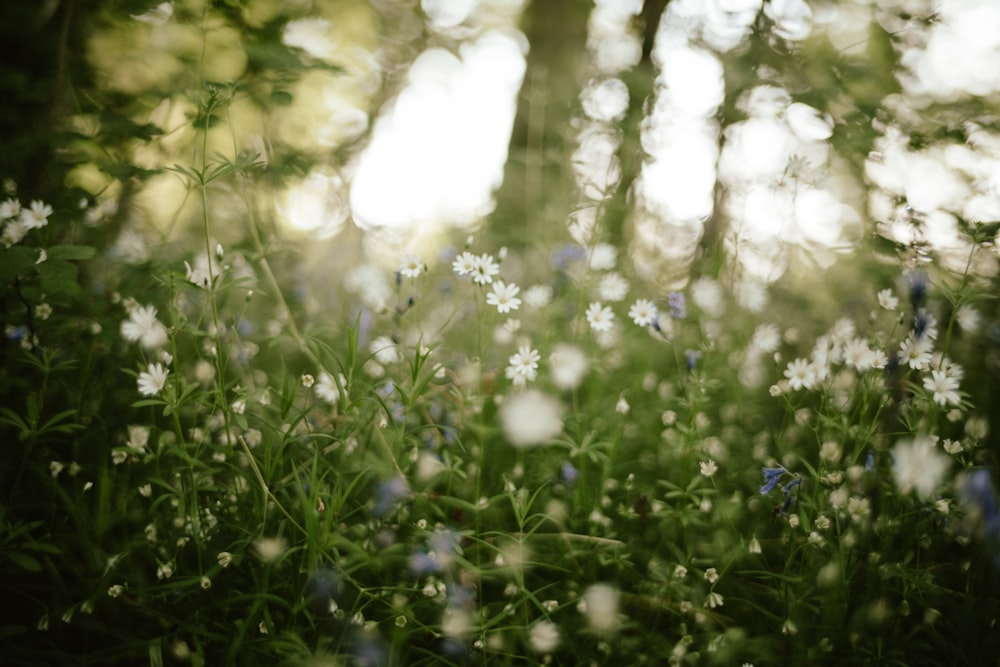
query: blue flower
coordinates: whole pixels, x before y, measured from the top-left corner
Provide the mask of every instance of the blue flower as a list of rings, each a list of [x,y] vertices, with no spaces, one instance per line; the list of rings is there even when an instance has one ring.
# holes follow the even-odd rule
[[[762,468],[764,479],[764,484],[760,487],[759,492],[763,495],[768,495],[779,483],[780,477],[787,471],[781,466],[773,468]]]
[[[801,478],[796,478],[786,484],[782,489],[783,495],[789,496],[792,489],[797,486],[801,484],[802,481]]]
[[[693,350],[686,350],[685,355],[687,368],[689,371],[694,369],[695,366],[702,355],[701,352]]]

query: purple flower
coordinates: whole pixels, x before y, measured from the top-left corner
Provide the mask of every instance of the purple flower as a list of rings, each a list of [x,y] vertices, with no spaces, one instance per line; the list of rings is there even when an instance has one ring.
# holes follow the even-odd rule
[[[578,469],[568,462],[564,462],[561,467],[560,475],[562,479],[566,484],[573,485],[577,479],[579,475]]]
[[[679,292],[670,292],[668,295],[668,301],[670,316],[675,319],[684,319],[686,316],[686,302],[684,294]]]

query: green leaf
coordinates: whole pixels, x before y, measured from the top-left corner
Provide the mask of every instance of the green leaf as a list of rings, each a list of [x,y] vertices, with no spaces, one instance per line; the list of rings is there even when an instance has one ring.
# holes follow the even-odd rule
[[[39,255],[38,249],[24,246],[16,246],[0,252],[0,284],[5,286],[11,283],[17,278],[27,276],[34,272],[35,263]]]
[[[97,249],[91,246],[79,245],[58,245],[47,249],[46,252],[49,260],[88,260],[94,257]]]
[[[27,554],[17,551],[7,552],[7,558],[22,568],[30,572],[39,572],[42,570],[42,566],[37,559]]]

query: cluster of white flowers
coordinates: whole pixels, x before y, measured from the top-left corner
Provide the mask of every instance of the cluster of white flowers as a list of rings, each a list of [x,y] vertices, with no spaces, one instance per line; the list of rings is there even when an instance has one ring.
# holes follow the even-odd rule
[[[32,201],[29,207],[23,208],[18,199],[10,198],[0,203],[0,219],[4,224],[3,230],[0,234],[0,241],[8,248],[20,242],[30,230],[42,228],[48,224],[48,218],[53,212],[52,207],[40,200]]]
[[[838,321],[827,334],[818,338],[809,358],[796,358],[788,363],[784,372],[785,380],[772,388],[772,393],[776,395],[788,390],[816,389],[832,376],[834,368],[841,366],[858,374],[886,368],[890,362],[890,354],[856,334],[853,322],[845,318]],[[929,311],[920,310],[915,313],[915,324],[899,344],[894,356],[900,367],[924,373],[921,384],[933,402],[942,407],[960,407],[962,399],[959,388],[963,375],[963,368],[934,350],[938,332],[937,321]],[[888,289],[878,291],[877,300],[882,309],[892,311],[898,307],[898,298]],[[978,313],[964,305],[963,317],[972,327],[978,322]],[[774,336],[774,349],[778,339]],[[753,340],[757,344],[757,333]]]

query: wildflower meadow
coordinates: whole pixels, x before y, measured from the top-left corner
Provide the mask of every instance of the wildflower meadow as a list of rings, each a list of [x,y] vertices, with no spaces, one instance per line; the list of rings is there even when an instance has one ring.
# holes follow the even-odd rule
[[[1000,354],[996,235],[1000,225],[1000,87],[995,78],[917,106],[915,88],[849,74],[877,53],[832,49],[838,25],[814,2],[569,3],[579,24],[577,89],[559,105],[560,76],[542,83],[530,59],[507,172],[487,211],[473,200],[473,186],[421,207],[392,187],[362,201],[371,174],[359,157],[391,123],[360,121],[326,90],[321,133],[312,135],[297,104],[320,84],[374,110],[426,61],[401,50],[419,34],[475,63],[471,40],[516,8],[538,24],[552,6],[494,1],[455,19],[458,3],[185,1],[149,2],[64,3],[34,29],[82,55],[50,78],[9,67],[3,85],[20,80],[19,120],[42,134],[35,144],[4,125],[0,163],[0,397],[0,663],[14,665],[300,665],[318,667],[453,665],[996,665],[1000,657],[1000,515],[997,505]],[[892,3],[846,3],[871,15],[890,65],[902,68],[905,48],[922,48],[959,21],[938,6],[909,13]],[[294,229],[281,222],[301,204],[285,187],[312,187],[326,174],[310,220],[334,220],[334,232]],[[367,222],[389,209],[399,219],[467,202],[431,233]],[[822,53],[846,75],[820,96],[795,83]],[[712,181],[701,197],[697,156],[675,168],[663,159],[705,140]],[[559,61],[535,27],[523,50]],[[609,24],[639,55],[598,44]],[[28,80],[57,95],[49,115],[39,109]],[[693,85],[718,70],[719,99]],[[535,123],[546,104],[565,114],[562,123]],[[368,70],[362,46],[380,59],[383,83]],[[827,239],[833,209],[848,231]],[[782,222],[779,234],[755,232],[762,219]],[[649,96],[622,100],[646,77]],[[506,53],[504,36],[476,45]],[[401,93],[394,112],[419,105]],[[858,83],[888,86],[882,99]]]

